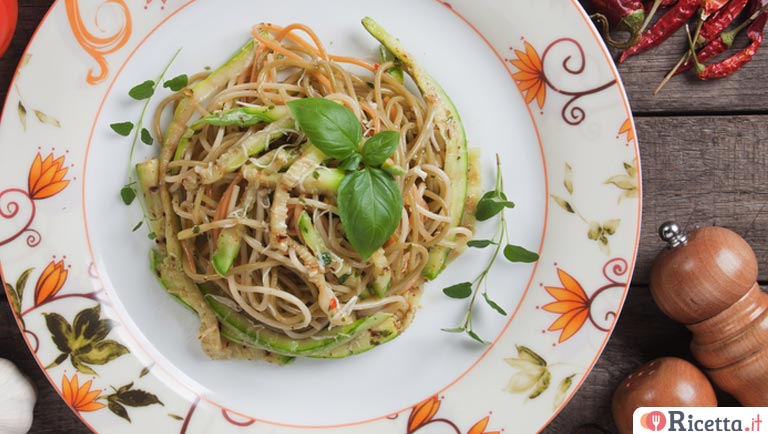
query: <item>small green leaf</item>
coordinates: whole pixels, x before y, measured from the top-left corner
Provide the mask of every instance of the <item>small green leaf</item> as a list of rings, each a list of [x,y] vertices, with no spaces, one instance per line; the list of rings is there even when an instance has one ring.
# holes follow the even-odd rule
[[[73,333],[74,337],[84,345],[87,343],[100,341],[106,337],[110,331],[112,326],[112,320],[100,320],[100,311],[101,305],[97,304],[90,308],[84,309],[77,313],[72,324]]]
[[[469,282],[463,282],[461,283],[455,284],[447,287],[443,289],[444,294],[451,298],[460,299],[468,298],[472,293],[472,284]]]
[[[490,342],[483,340],[477,333],[472,330],[467,330],[467,334],[473,339],[479,343],[485,345],[491,344],[490,343]]]
[[[110,124],[110,127],[113,131],[122,136],[128,136],[134,128],[134,124],[131,122],[122,122],[118,123],[114,123]]]
[[[73,354],[72,353],[70,360],[74,368],[78,371],[84,374],[97,376],[98,374],[90,367],[82,362],[80,358]]]
[[[484,248],[490,245],[494,245],[496,244],[494,241],[490,240],[472,240],[467,243],[468,247],[479,248]]]
[[[342,161],[339,168],[345,171],[354,171],[358,170],[363,157],[358,153],[354,153],[349,157]]]
[[[455,328],[442,328],[441,330],[445,332],[454,333],[463,333],[467,330],[466,329],[465,327],[457,327]]]
[[[116,391],[118,394],[122,392],[124,392],[131,389],[133,386],[133,382],[131,382],[127,384],[123,386],[122,386],[118,389]],[[110,399],[112,398],[111,396]]]
[[[135,389],[117,393],[117,401],[129,407],[142,407],[157,404],[164,405],[158,398],[157,396],[143,390],[136,389]]]
[[[139,374],[139,378],[146,376],[150,371],[150,367],[148,366],[147,366],[143,368],[142,369]]]
[[[314,145],[330,157],[342,161],[358,151],[358,147],[362,137],[362,131],[359,121],[352,111],[340,104],[328,99],[320,98],[303,98],[286,103],[300,128]]]
[[[514,203],[508,200],[504,192],[493,190],[484,194],[478,202],[476,212],[476,219],[480,221],[484,221],[489,219],[500,213],[505,208],[514,208]]]
[[[539,255],[524,248],[516,245],[509,244],[504,247],[504,254],[505,258],[511,262],[517,262],[530,263],[535,262],[539,259]]]
[[[539,355],[528,347],[521,345],[516,345],[516,349],[517,349],[520,360],[525,360],[533,363],[539,366],[543,367],[547,367],[547,362]]]
[[[121,198],[125,205],[129,205],[135,200],[136,196],[136,192],[132,185],[126,185],[121,189],[120,194]]]
[[[143,100],[149,98],[154,94],[154,90],[155,82],[151,80],[147,80],[142,83],[135,86],[129,90],[129,96],[134,99],[139,100]]]
[[[549,388],[551,381],[551,373],[548,369],[544,369],[542,374],[537,383],[536,386],[532,392],[528,397],[530,399],[535,399],[543,393]]]
[[[492,300],[491,300],[486,292],[483,292],[482,294],[487,304],[495,310],[500,314],[506,317],[507,313],[502,307]]]
[[[575,211],[571,204],[565,200],[555,195],[551,195],[552,199],[562,208],[566,211],[570,213],[575,213]]]
[[[554,407],[556,408],[560,406],[563,402],[568,391],[571,387],[573,383],[573,380],[576,374],[573,374],[567,377],[566,377],[560,382],[557,393],[554,400]]]
[[[112,340],[105,340],[96,343],[90,346],[90,351],[78,354],[78,357],[85,363],[96,365],[103,365],[121,356],[129,353],[129,350],[121,344]]]
[[[108,408],[111,412],[120,417],[130,422],[132,421],[129,416],[125,407],[111,398],[115,395],[111,395],[108,399]]]
[[[155,240],[157,238],[157,234],[153,231],[153,232],[148,233],[148,235],[147,235],[150,240]]]
[[[148,145],[152,145],[153,143],[153,138],[151,134],[148,129],[144,128],[142,128],[141,133],[141,140],[144,144]]]
[[[373,136],[364,143],[362,153],[363,162],[368,166],[378,167],[382,165],[396,150],[398,146],[401,134],[397,131],[382,131]]]
[[[180,421],[184,420],[184,418],[178,415],[170,413],[166,414],[173,419]]]
[[[569,194],[573,194],[574,189],[573,186],[573,177],[572,168],[567,162],[565,165],[565,174],[563,183],[565,187]]]
[[[24,131],[26,131],[26,127],[27,125],[26,121],[27,117],[27,111],[25,107],[22,103],[21,101],[18,102],[17,111],[18,115]]]
[[[40,122],[51,125],[59,129],[61,126],[59,121],[53,117],[39,110],[32,110]]]
[[[132,232],[133,232],[137,231],[143,224],[143,220],[141,220],[133,227]]]
[[[66,360],[69,356],[70,355],[66,353],[62,353],[50,364],[46,366],[45,367],[46,370],[51,369],[57,366],[58,366]]]
[[[14,287],[8,283],[5,284],[6,291],[8,295],[10,304],[14,313],[19,316],[21,312],[21,304],[20,299]]]
[[[24,291],[29,277],[34,268],[29,268],[24,270],[17,280],[16,283],[16,290],[18,294],[19,299],[20,303],[23,299]]]
[[[163,83],[163,87],[169,89],[174,92],[176,92],[182,89],[188,85],[188,77],[186,74],[182,74],[168,80]]]
[[[349,242],[364,260],[368,258],[387,241],[397,228],[401,219],[403,206],[402,197],[396,182],[390,175],[380,169],[370,167],[346,175],[339,186],[337,203],[340,219]]]
[[[47,328],[51,334],[51,338],[60,352],[68,354],[73,351],[69,344],[75,341],[73,330],[68,321],[62,316],[57,313],[43,313],[46,323]]]

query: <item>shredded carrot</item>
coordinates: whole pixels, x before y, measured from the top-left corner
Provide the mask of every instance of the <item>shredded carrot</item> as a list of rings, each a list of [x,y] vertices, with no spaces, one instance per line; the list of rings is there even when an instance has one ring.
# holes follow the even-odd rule
[[[255,39],[268,48],[275,52],[283,55],[289,58],[297,60],[302,60],[301,56],[284,48],[277,40],[269,40],[260,35],[259,32],[262,28],[261,26],[257,26],[252,30],[252,34]],[[324,76],[316,72],[312,72],[313,76],[330,92],[333,88],[329,80]]]
[[[372,64],[366,62],[361,59],[350,57],[344,56],[330,55],[329,59],[336,62],[343,63],[353,64],[354,65],[359,66],[372,72],[376,72],[376,66]]]
[[[361,109],[367,114],[368,114],[370,118],[374,123],[374,133],[378,133],[381,129],[380,119],[375,110],[367,104],[360,104]]]
[[[228,186],[217,205],[214,215],[213,221],[225,219],[227,210],[230,206],[230,202],[234,188],[242,179],[242,175],[238,174],[232,181]],[[221,230],[219,229],[212,229],[214,239],[218,239],[219,234]]]

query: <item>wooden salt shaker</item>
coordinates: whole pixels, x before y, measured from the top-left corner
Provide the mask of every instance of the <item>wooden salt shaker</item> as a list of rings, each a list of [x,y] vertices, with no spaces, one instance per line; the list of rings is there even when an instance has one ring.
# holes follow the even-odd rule
[[[768,294],[763,293],[757,283],[758,264],[754,252],[743,238],[728,229],[717,227],[704,227],[696,229],[687,235],[674,222],[666,222],[659,228],[659,235],[669,245],[658,256],[652,269],[650,286],[654,300],[662,311],[671,318],[686,325],[693,334],[691,351],[715,384],[733,396],[744,406],[768,406]]]

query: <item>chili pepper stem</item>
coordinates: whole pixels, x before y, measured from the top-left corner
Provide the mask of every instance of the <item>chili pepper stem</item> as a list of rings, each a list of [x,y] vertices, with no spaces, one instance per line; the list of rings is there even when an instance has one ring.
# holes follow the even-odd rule
[[[607,45],[619,49],[625,49],[631,47],[640,39],[641,33],[640,31],[633,29],[629,29],[630,37],[625,41],[620,41],[613,38],[610,33],[608,20],[606,16],[600,13],[596,13],[589,16],[592,20],[599,28],[602,36]]]
[[[697,74],[703,72],[704,68],[704,65],[700,63],[697,56],[695,47],[694,40],[690,31],[690,27],[686,24],[686,32],[689,44],[689,53],[692,58],[694,63],[694,67],[697,73]],[[699,28],[700,30],[700,25]]]
[[[720,36],[722,40],[729,48],[733,43],[736,36],[759,17],[764,12],[768,11],[768,3],[759,9],[737,27],[727,32],[723,32]]]
[[[653,93],[654,96],[658,94],[661,90],[671,79],[682,65],[690,59],[690,51],[687,51],[681,58],[671,71],[665,76]]]
[[[664,0],[655,0],[645,20],[639,30],[637,34],[642,34],[650,23],[654,15],[655,15],[663,1]]]

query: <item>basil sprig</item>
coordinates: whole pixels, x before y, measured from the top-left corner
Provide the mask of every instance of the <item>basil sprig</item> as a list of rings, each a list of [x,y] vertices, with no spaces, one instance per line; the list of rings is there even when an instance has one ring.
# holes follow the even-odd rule
[[[401,193],[392,175],[379,167],[397,150],[400,135],[398,131],[383,131],[364,141],[360,123],[352,111],[340,104],[323,98],[305,98],[287,103],[295,120],[310,142],[330,157],[341,162],[340,168],[349,171],[340,184],[337,199],[339,215],[348,240],[363,259],[367,259],[390,238],[400,223],[403,205]]]

